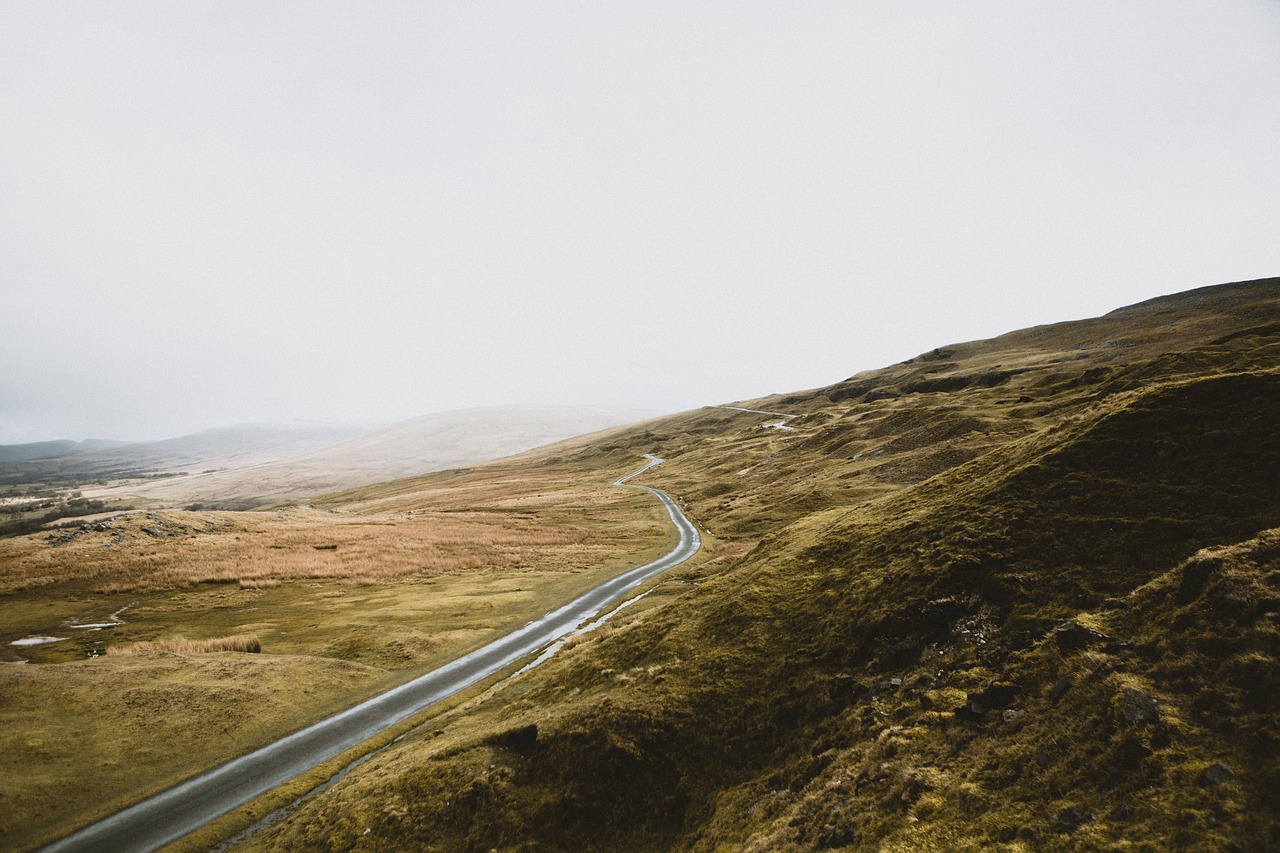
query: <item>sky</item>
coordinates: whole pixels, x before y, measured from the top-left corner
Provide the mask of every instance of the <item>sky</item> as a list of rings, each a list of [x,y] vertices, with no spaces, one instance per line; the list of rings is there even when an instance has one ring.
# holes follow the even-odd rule
[[[945,345],[1048,322],[1087,317],[1165,293],[1280,273],[1280,7],[1274,0],[1186,0],[687,2],[169,2],[6,0],[0,7],[0,444],[63,438],[156,439],[239,422],[385,422],[464,407],[541,403],[668,412],[828,384]]]

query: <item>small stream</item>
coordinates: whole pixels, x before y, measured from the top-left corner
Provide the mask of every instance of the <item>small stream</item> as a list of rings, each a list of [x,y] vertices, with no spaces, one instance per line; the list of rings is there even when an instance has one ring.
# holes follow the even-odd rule
[[[138,601],[134,601],[120,608],[106,617],[107,621],[95,622],[81,622],[74,618],[66,620],[61,624],[64,629],[75,631],[99,631],[104,629],[117,627],[126,624],[121,615]],[[12,641],[8,645],[12,647],[25,648],[61,642],[73,639],[69,636],[33,635]],[[88,657],[98,657],[102,652],[98,649],[91,649],[88,653]],[[6,663],[21,664],[28,663],[27,659],[26,660],[8,661]]]

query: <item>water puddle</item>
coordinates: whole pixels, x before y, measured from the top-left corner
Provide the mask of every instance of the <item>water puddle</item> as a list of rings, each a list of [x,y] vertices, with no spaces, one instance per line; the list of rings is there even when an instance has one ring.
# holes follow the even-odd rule
[[[41,645],[49,643],[60,642],[67,640],[67,637],[33,636],[9,642],[9,645],[23,647]]]
[[[68,620],[64,623],[66,627],[79,630],[90,630],[94,631],[119,626],[125,624],[121,616],[125,611],[136,604],[136,601],[122,607],[107,617],[108,621],[93,623],[83,623],[72,620]]]

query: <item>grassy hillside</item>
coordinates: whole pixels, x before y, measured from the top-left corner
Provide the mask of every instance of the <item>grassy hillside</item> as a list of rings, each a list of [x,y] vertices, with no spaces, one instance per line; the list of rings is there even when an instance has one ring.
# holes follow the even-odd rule
[[[31,850],[93,819],[460,656],[560,605],[604,578],[669,551],[673,536],[662,509],[639,491],[610,488],[609,483],[639,464],[630,458],[615,471],[500,464],[444,477],[448,489],[403,491],[397,483],[371,487],[334,500],[342,509],[289,508],[271,512],[147,511],[0,542],[0,849]]]
[[[762,427],[778,419],[718,407],[691,412],[560,449],[528,464],[606,467],[642,451],[670,459],[645,479],[682,497],[701,524],[740,543],[743,557],[708,562],[682,575],[683,592],[632,615],[457,715],[441,718],[380,753],[246,846],[251,849],[664,850],[1267,849],[1280,845],[1280,765],[1276,708],[1280,685],[1280,279],[1202,289],[1081,320],[948,347],[826,388],[738,405],[794,415],[789,430]],[[400,489],[447,489],[447,480],[426,478]]]

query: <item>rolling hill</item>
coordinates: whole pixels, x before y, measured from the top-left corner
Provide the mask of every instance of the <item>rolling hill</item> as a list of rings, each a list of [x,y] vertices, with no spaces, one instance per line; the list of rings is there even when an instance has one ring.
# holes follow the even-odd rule
[[[666,582],[668,593],[531,673],[393,744],[244,844],[243,849],[588,850],[1260,850],[1280,845],[1280,343],[1280,278],[1208,287],[1123,308],[1103,317],[1027,329],[989,340],[947,346],[825,388],[683,413],[489,466],[515,481],[523,470],[618,470],[646,451],[669,460],[644,479],[681,498],[701,527],[741,546],[739,559],[711,561]],[[409,504],[416,495],[464,487],[466,473],[428,476],[328,499],[325,505],[357,512]],[[743,409],[792,414],[786,431]]]
[[[422,416],[380,430],[317,447],[297,448],[290,453],[273,452],[254,459],[226,458],[220,470],[197,473],[187,477],[132,484],[92,493],[93,497],[155,501],[171,505],[194,502],[241,507],[301,499],[378,482],[484,462],[640,418],[642,413],[563,407],[512,407],[470,409]]]
[[[339,426],[292,427],[261,424],[247,424],[208,430],[184,436],[148,442],[113,442],[92,440],[84,442],[54,441],[0,447],[0,473],[12,483],[81,482],[143,475],[174,474],[231,466],[245,466],[305,453],[357,436],[365,431],[355,427]]]
[[[636,479],[674,495],[705,533],[703,553],[655,580],[644,597],[537,668],[425,712],[414,729],[388,733],[361,762],[233,845],[234,850],[1072,850],[1277,849],[1280,837],[1280,278],[1199,288],[1084,319],[948,346],[820,388],[700,409],[592,433],[485,463],[360,486],[272,512],[161,509],[0,541],[0,593],[6,645],[2,695],[5,842],[24,850],[456,656],[555,607],[571,591],[665,551],[672,533],[649,495],[609,486],[651,452],[667,461]],[[485,433],[478,421],[451,415],[301,453],[275,480],[278,463],[144,484],[148,489],[205,482],[221,500],[307,484],[308,471],[363,477],[441,463]],[[217,845],[343,768],[342,761],[223,818],[183,843],[194,850]],[[222,650],[260,642],[259,655]]]

